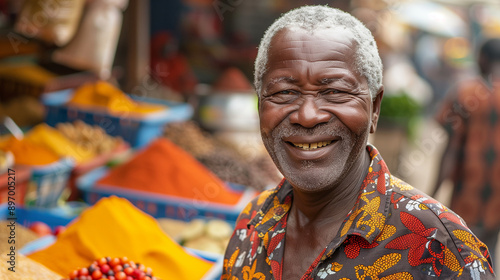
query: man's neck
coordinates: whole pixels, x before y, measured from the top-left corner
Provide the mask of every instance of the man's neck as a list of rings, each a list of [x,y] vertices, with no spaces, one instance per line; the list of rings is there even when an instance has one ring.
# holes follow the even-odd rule
[[[294,219],[293,223],[300,227],[313,225],[320,226],[324,224],[334,223],[343,221],[356,202],[363,181],[367,174],[370,163],[370,157],[367,151],[360,157],[359,163],[355,164],[349,175],[337,185],[326,191],[314,193],[306,192],[302,192],[294,188],[294,194],[292,206],[289,219]]]

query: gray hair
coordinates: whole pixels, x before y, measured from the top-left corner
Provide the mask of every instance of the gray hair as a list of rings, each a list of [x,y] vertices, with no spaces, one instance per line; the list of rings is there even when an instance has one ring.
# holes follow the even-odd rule
[[[266,31],[260,43],[255,63],[254,82],[257,93],[260,96],[262,88],[262,79],[267,70],[268,52],[272,39],[278,31],[287,28],[298,27],[308,31],[324,28],[343,28],[352,32],[357,46],[355,53],[356,70],[367,79],[368,84],[371,95],[373,99],[382,85],[382,73],[383,67],[374,38],[369,30],[358,19],[347,13],[337,9],[326,6],[304,6],[287,12],[274,22]]]

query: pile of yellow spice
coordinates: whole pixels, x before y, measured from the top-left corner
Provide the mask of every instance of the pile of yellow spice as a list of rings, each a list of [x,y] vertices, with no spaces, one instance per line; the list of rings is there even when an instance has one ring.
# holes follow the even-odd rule
[[[77,164],[88,162],[100,154],[110,152],[123,143],[123,139],[109,136],[100,127],[93,127],[77,120],[75,123],[64,123],[58,124],[56,129],[43,123],[34,127],[24,135],[23,139],[18,139],[12,136],[7,138],[0,142],[0,150],[9,151],[14,155],[15,163],[25,165],[43,165],[50,164],[57,161],[63,157],[71,157]]]
[[[68,225],[65,231],[58,235],[57,240],[51,246],[28,255],[29,258],[45,266],[58,274],[67,275],[77,268],[85,267],[94,260],[106,256],[125,256],[134,261],[149,266],[155,273],[156,277],[164,280],[169,279],[198,280],[208,273],[214,264],[193,255],[187,251],[164,232],[156,220],[131,204],[128,200],[112,196],[108,198],[103,198],[93,206],[82,212],[78,218]]]
[[[84,84],[75,90],[72,97],[68,103],[68,105],[76,106],[92,110],[96,109],[105,110],[112,114],[117,114],[121,116],[125,114],[149,114],[167,109],[166,106],[156,104],[141,102],[137,102],[130,98],[129,96],[113,85],[105,81],[96,81],[98,82]]]

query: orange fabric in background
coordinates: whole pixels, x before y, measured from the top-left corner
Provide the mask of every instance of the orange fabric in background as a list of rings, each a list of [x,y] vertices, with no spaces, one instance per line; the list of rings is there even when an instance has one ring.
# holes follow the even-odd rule
[[[55,243],[48,247],[32,254],[27,257],[42,264],[55,272],[67,277],[72,270],[90,265],[95,259],[108,256],[113,258],[126,256],[130,260],[152,268],[154,275],[163,280],[172,279],[195,280],[201,279],[214,264],[192,255],[163,232],[156,220],[138,209],[125,199],[112,196],[108,198],[103,198],[93,206],[82,212],[78,218],[70,224],[64,232],[59,235]]]
[[[219,203],[229,205],[236,205],[240,199],[242,194],[233,191],[222,181],[218,178],[188,153],[170,141],[164,138],[159,138],[146,147],[136,155],[128,162],[111,170],[109,174],[98,181],[98,185],[103,185],[116,186],[129,189],[156,193],[180,197],[193,200]]]

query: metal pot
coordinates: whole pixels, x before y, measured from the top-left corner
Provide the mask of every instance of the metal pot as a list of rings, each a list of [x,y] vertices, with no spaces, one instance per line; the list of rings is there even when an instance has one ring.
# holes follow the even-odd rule
[[[198,96],[195,118],[205,129],[213,131],[259,131],[258,102],[258,98],[254,92],[213,92]]]

